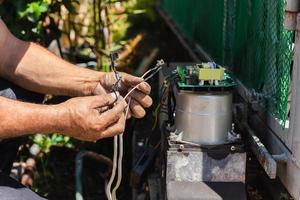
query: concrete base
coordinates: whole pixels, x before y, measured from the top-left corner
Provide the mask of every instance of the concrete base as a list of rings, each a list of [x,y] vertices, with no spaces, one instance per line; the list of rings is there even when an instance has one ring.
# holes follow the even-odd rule
[[[245,200],[247,199],[246,195],[245,186],[243,183],[235,183],[213,182],[181,182],[175,181],[173,182],[169,182],[167,186],[167,199],[170,200]]]
[[[198,148],[192,149],[184,149],[181,151],[177,151],[173,148],[167,152],[167,166],[166,179],[167,199],[170,200],[223,200],[246,200],[246,194],[244,182],[245,182],[246,166],[246,153],[224,153],[225,150],[205,152]]]

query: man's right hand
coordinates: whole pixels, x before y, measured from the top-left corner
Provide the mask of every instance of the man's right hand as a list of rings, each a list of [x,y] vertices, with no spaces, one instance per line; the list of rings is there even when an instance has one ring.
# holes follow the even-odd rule
[[[81,140],[90,141],[95,141],[99,139],[113,136],[119,134],[123,132],[125,128],[125,114],[124,112],[127,105],[124,99],[120,97],[114,106],[116,98],[115,94],[111,93],[113,94],[108,94],[95,96],[81,97],[73,98],[61,104],[57,105],[61,118],[60,122],[59,122],[62,133],[67,135]]]

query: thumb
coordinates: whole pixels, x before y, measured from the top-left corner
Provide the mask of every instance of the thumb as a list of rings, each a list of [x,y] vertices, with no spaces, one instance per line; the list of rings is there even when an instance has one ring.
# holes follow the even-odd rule
[[[106,91],[100,83],[98,83],[92,94],[95,95],[106,94]]]
[[[109,94],[93,96],[92,105],[93,108],[97,108],[111,105],[116,102],[116,101],[119,97],[120,96],[118,92],[114,93],[109,93]]]

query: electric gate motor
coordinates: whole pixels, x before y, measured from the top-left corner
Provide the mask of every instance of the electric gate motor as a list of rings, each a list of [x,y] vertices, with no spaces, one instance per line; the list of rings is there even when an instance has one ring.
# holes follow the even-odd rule
[[[230,134],[232,127],[232,96],[231,92],[194,92],[182,91],[178,93],[176,101],[176,109],[175,126],[178,132],[182,134],[182,140],[193,143],[210,145],[223,144],[227,142],[228,134]]]
[[[180,66],[177,67],[177,72],[181,79],[178,84],[179,92],[176,99],[176,103],[175,126],[178,133],[182,134],[182,140],[188,142],[210,145],[223,144],[227,142],[228,135],[230,134],[232,127],[232,97],[231,90],[234,85],[233,81],[223,68],[213,63],[204,63],[197,65],[184,67]]]
[[[167,141],[166,158],[166,174],[165,176],[167,199],[171,200],[186,199],[192,199],[205,200],[209,199],[236,200],[242,200],[246,199],[245,187],[246,159],[246,155],[240,135],[233,130],[232,119],[232,94],[235,84],[230,74],[222,67],[214,63],[203,63],[201,64],[176,64],[176,70],[173,71],[179,79],[176,83],[176,87],[171,89],[173,92],[173,102],[171,111],[175,110],[174,127],[169,128],[164,135],[168,135]],[[170,66],[173,70],[175,66]]]

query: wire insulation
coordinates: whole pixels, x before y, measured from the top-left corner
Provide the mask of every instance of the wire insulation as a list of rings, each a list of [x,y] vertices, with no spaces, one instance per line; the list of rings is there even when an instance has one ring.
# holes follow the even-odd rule
[[[123,148],[123,136],[124,132],[117,136],[114,136],[114,147],[113,152],[114,150],[113,160],[113,164],[112,173],[108,183],[107,183],[105,192],[108,199],[109,200],[116,200],[116,192],[119,187],[121,183],[122,177],[122,162],[124,149]],[[151,78],[162,69],[162,65],[164,64],[163,60],[159,60],[161,61],[158,61],[155,67],[151,69],[150,69],[141,76],[144,80],[138,84],[130,90],[128,92],[124,97],[124,99],[128,98],[131,93],[135,90],[143,83],[147,81]],[[111,192],[111,187],[115,177],[117,168],[118,168],[118,172],[116,184],[112,191]],[[131,101],[131,96],[128,101],[127,109],[125,115],[125,119],[126,121],[129,111],[129,109]],[[119,142],[119,154],[118,151],[118,140]]]
[[[111,187],[112,183],[113,183],[116,171],[117,163],[117,152],[116,154],[118,147],[118,136],[116,136],[118,135],[114,136],[114,147],[113,164],[112,173],[108,183],[106,186],[106,195],[108,199],[108,200],[112,200]]]
[[[123,142],[123,133],[119,135],[119,150],[118,167],[118,172],[117,181],[115,186],[112,191],[112,199],[115,200],[116,198],[116,191],[119,187],[121,183],[122,177],[122,164],[124,148],[122,147],[124,147]],[[128,104],[125,115],[125,118],[126,120],[129,112],[129,106],[131,101],[131,97],[128,102]]]

